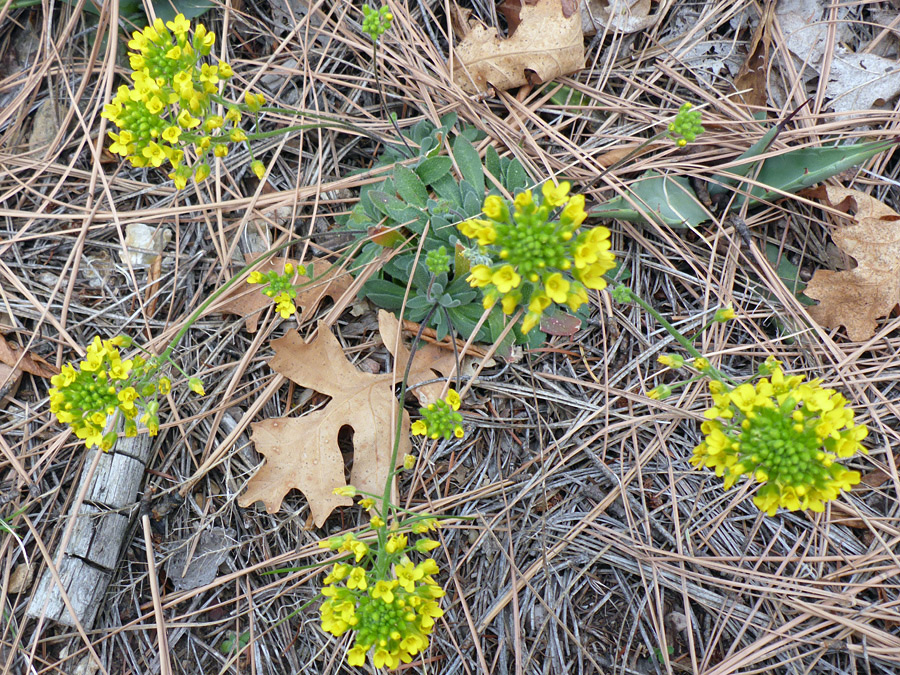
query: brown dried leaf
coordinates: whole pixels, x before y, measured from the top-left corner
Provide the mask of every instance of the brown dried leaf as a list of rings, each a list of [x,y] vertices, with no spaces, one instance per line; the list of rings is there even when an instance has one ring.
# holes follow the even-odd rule
[[[839,187],[825,187],[804,193],[816,197],[833,207],[845,212],[853,209],[857,214],[851,217],[855,224],[842,226],[833,233],[832,238],[838,247],[857,261],[858,265],[855,269],[837,272],[824,270],[816,271],[804,292],[809,297],[820,301],[818,305],[808,309],[812,318],[825,327],[834,328],[844,325],[851,340],[862,341],[872,338],[876,329],[876,320],[889,314],[900,301],[900,215],[876,199],[862,192]]]
[[[268,365],[299,385],[332,397],[331,401],[321,410],[296,418],[271,419],[252,425],[257,450],[268,459],[265,465],[248,483],[247,491],[239,500],[240,506],[248,506],[261,499],[270,513],[276,513],[289,489],[297,488],[307,496],[316,525],[321,526],[335,507],[353,503],[349,498],[334,496],[333,489],[344,485],[344,462],[338,443],[338,434],[343,426],[353,428],[353,465],[350,482],[359,490],[377,494],[382,492],[390,471],[394,426],[392,418],[396,405],[393,389],[394,374],[376,375],[362,373],[347,360],[339,343],[324,323],[320,322],[316,339],[307,345],[295,331],[271,343],[277,353]],[[410,452],[409,416],[403,411],[398,460]]]
[[[767,75],[771,37],[771,26],[776,2],[768,2],[765,7],[763,13],[751,39],[747,58],[734,79],[733,85],[737,91],[744,91],[741,96],[748,107],[758,109],[764,109],[767,104]]]
[[[50,364],[42,357],[25,352],[22,348],[17,345],[7,342],[4,337],[0,334],[0,362],[10,366],[43,378],[49,378],[59,373],[59,370]]]
[[[472,27],[470,18],[466,17],[468,33],[462,37],[456,48],[457,59],[454,63],[453,80],[466,92],[472,94],[481,92],[492,86],[501,91],[528,84],[535,85],[576,72],[584,67],[583,37],[580,14],[571,0],[538,0],[534,5],[523,4],[518,15],[519,23],[508,38],[501,38],[495,28],[489,28],[480,23]]]
[[[295,303],[300,311],[300,322],[302,323],[312,318],[324,298],[329,297],[336,302],[347,290],[352,282],[351,276],[321,257],[305,262],[307,269],[312,266],[315,280],[311,285],[300,287],[310,281],[309,276],[295,275],[295,286],[298,291]],[[245,326],[248,333],[255,333],[258,327],[258,320],[263,311],[272,305],[272,300],[261,292],[260,286],[243,283],[236,286],[224,295],[224,302],[220,307],[220,311],[245,317]],[[259,272],[282,271],[285,262],[292,262],[295,266],[301,264],[296,260],[269,259],[256,268]],[[247,256],[248,262],[258,256],[251,254]]]

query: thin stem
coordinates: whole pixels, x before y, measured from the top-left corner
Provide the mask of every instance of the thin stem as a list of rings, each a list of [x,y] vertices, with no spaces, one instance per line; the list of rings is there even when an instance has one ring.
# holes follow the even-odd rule
[[[618,287],[627,291],[630,299],[636,303],[655,318],[678,343],[690,354],[695,358],[705,358],[701,352],[679,331],[670,323],[653,307],[630,289],[623,285]],[[734,384],[734,380],[711,365],[707,374],[723,382],[727,381]]]
[[[376,88],[378,89],[382,111],[384,116],[389,119],[395,131],[408,152],[407,158],[413,158],[415,155],[401,131],[394,117],[388,113],[386,105],[386,98],[384,90],[380,80],[378,60],[377,58],[378,52],[378,39],[373,40],[373,66]]]
[[[389,465],[390,470],[382,496],[381,516],[386,521],[389,507],[391,506],[390,497],[394,478],[396,474],[396,467],[403,421],[403,406],[406,394],[408,380],[413,360],[422,336],[434,313],[439,305],[435,303],[431,307],[421,322],[417,333],[411,345],[409,356],[400,385],[398,418],[395,429],[391,459]],[[386,543],[386,527],[378,527],[379,559]]]

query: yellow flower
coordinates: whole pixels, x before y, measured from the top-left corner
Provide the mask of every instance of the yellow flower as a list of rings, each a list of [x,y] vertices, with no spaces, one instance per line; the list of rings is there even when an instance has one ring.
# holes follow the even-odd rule
[[[491,268],[485,265],[476,265],[470,269],[470,273],[466,280],[473,287],[483,287],[491,283],[492,273]]]
[[[237,143],[246,141],[248,137],[244,131],[240,129],[236,128],[230,132],[229,137],[231,141]]]
[[[166,159],[166,155],[164,149],[157,142],[151,142],[142,150],[142,154],[153,167],[160,167]]]
[[[210,169],[209,165],[205,163],[201,163],[201,164],[197,166],[194,177],[195,182],[199,184],[206,180],[210,174]]]
[[[496,286],[497,290],[500,294],[507,294],[513,289],[518,287],[521,283],[521,277],[511,265],[505,265],[491,275],[491,282]]]
[[[174,144],[178,142],[181,133],[181,129],[175,126],[173,126],[165,129],[162,134],[162,138],[170,144]]]
[[[422,420],[418,420],[413,422],[411,426],[411,431],[412,435],[427,435],[428,430],[426,422]]]
[[[175,36],[182,37],[190,30],[190,24],[183,14],[179,13],[174,19],[175,20],[166,23],[166,27],[170,29]]]
[[[371,595],[373,598],[382,600],[387,604],[393,604],[395,597],[393,591],[399,584],[398,580],[386,581],[377,581]]]
[[[401,552],[406,549],[407,543],[407,539],[406,535],[400,534],[396,534],[389,537],[386,546],[386,551],[391,554]]]
[[[161,395],[166,395],[170,392],[172,387],[171,380],[167,377],[164,376],[159,378],[158,383],[158,390]]]
[[[571,187],[569,181],[564,181],[555,186],[551,181],[546,181],[542,187],[542,191],[545,203],[554,208],[560,206],[566,202],[568,198],[568,194]]]
[[[240,123],[242,116],[240,110],[232,105],[228,110],[225,116],[226,120],[234,124]]]
[[[567,205],[559,216],[562,223],[569,225],[573,227],[578,227],[586,219],[587,214],[584,208],[585,198],[583,194],[579,194],[571,197]]]
[[[198,377],[189,378],[188,386],[191,391],[201,396],[205,396],[205,390],[202,382]]]
[[[512,314],[518,306],[521,299],[521,293],[515,292],[504,295],[501,301],[503,313],[508,315]]]
[[[163,109],[165,107],[163,102],[158,96],[154,95],[149,100],[146,105],[147,109],[151,114],[156,115],[160,113]]]
[[[565,302],[567,298],[570,284],[566,279],[564,279],[561,273],[554,273],[547,278],[544,283],[544,287],[547,297],[557,303],[561,304]]]
[[[542,316],[540,313],[528,312],[524,316],[521,329],[523,334],[529,333],[539,322]]]
[[[610,268],[602,263],[596,263],[587,267],[583,270],[576,270],[576,276],[586,288],[596,290],[601,290],[605,288],[607,283],[603,276]]]
[[[191,129],[195,128],[201,124],[201,120],[192,116],[188,110],[182,108],[176,119],[177,123],[183,128],[187,129]]]
[[[360,567],[354,567],[347,578],[347,588],[354,589],[366,590],[368,586],[365,570]]]
[[[497,195],[490,195],[485,198],[483,209],[486,216],[492,220],[501,221],[506,219],[506,201]]]
[[[724,323],[736,316],[735,311],[730,304],[724,308],[721,308],[717,310],[714,316],[714,321],[720,323]]]
[[[215,34],[207,32],[206,28],[202,23],[198,23],[195,29],[194,40],[193,42],[194,48],[204,56],[209,54],[215,42]]]
[[[199,81],[205,83],[207,82],[213,85],[217,84],[219,82],[218,71],[218,66],[211,66],[205,63],[201,66]]]
[[[356,645],[347,652],[347,664],[351,666],[363,666],[365,663],[365,657],[371,646]]]
[[[534,204],[532,192],[531,190],[527,190],[519,194],[515,197],[514,202],[515,207],[517,210],[521,211]]]
[[[684,359],[680,355],[674,354],[669,354],[665,355],[660,355],[656,361],[662,365],[675,369],[683,367],[684,363]]]
[[[244,100],[248,108],[251,112],[258,112],[265,103],[265,97],[261,94],[254,94],[250,92],[246,92]]]
[[[224,122],[223,118],[218,115],[210,115],[205,121],[203,125],[205,131],[210,132],[223,126]]]
[[[448,405],[455,411],[459,410],[461,403],[461,399],[457,391],[451,388],[450,388],[447,395],[445,399]]]
[[[571,289],[566,299],[567,306],[573,311],[577,310],[582,305],[590,301],[586,289],[582,286],[578,284],[577,288]]]
[[[251,169],[258,179],[262,180],[264,176],[266,171],[265,166],[262,161],[258,160],[254,160],[251,164]]]
[[[126,156],[134,151],[133,138],[133,133],[127,130],[123,130],[118,134],[111,131],[107,135],[115,142],[109,146],[110,153],[118,154],[122,156]]]

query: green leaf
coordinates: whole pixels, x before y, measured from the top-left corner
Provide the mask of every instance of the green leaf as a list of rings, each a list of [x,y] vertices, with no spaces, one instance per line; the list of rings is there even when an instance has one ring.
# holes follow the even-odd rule
[[[438,180],[432,182],[431,186],[439,196],[450,202],[453,207],[458,208],[462,207],[462,199],[459,184],[452,175],[447,174]]]
[[[523,166],[518,160],[513,158],[509,160],[509,164],[506,168],[504,185],[508,191],[513,192],[517,190],[524,189],[528,184],[529,180],[528,175]]]
[[[681,176],[667,176],[651,170],[629,186],[629,190],[634,203],[641,206],[648,216],[676,228],[697,226],[708,218],[707,212],[701,205],[687,179]],[[646,219],[621,195],[591,211],[592,216],[621,219],[632,222],[641,222]]]
[[[806,287],[806,283],[802,282],[799,276],[800,268],[796,265],[792,264],[776,244],[767,244],[765,252],[768,260],[774,267],[777,275],[783,282],[788,290],[803,304],[809,306],[814,305],[815,301],[802,294]],[[766,293],[767,296],[774,300],[774,296]]]
[[[489,145],[486,149],[485,161],[485,165],[488,171],[493,175],[496,180],[502,184],[503,176],[502,178],[501,162],[498,154],[494,147]]]
[[[392,195],[380,190],[369,190],[367,195],[374,207],[379,210],[383,214],[393,218],[392,211],[398,212],[407,208],[406,204]]]
[[[860,164],[892,146],[893,142],[874,142],[832,147],[798,148],[764,161],[755,179],[764,186],[754,186],[750,191],[754,201],[778,199],[785,193],[794,193],[840,173],[847,169]],[[742,199],[737,199],[734,207],[741,206]],[[711,195],[715,194],[712,185],[709,190]]]
[[[428,157],[420,163],[416,170],[419,179],[426,185],[431,185],[449,173],[452,168],[452,161],[449,157],[443,156]]]
[[[559,106],[581,106],[585,105],[585,100],[582,94],[567,86],[559,85],[555,83],[548,83],[541,91],[545,94],[555,89],[550,97],[550,101]]]
[[[470,183],[478,191],[480,195],[484,195],[484,188],[485,184],[484,180],[483,165],[478,153],[470,142],[462,136],[458,136],[455,140],[452,148],[453,156],[462,175],[463,179]]]
[[[166,22],[174,20],[175,16],[180,13],[184,15],[189,21],[203,14],[215,6],[215,3],[205,0],[153,0],[152,4],[157,17]]]
[[[377,279],[370,279],[363,285],[363,294],[376,305],[383,308],[394,311],[399,310],[402,306],[405,289],[389,281]]]

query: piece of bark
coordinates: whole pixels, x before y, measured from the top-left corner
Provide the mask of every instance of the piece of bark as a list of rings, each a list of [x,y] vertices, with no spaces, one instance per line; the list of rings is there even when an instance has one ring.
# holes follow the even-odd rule
[[[49,569],[45,569],[27,608],[27,616],[34,618],[44,617],[71,627],[79,623],[87,630],[92,629],[118,561],[128,529],[130,511],[137,505],[137,495],[150,453],[151,437],[143,434],[133,438],[120,437],[112,451],[102,455],[92,476],[88,474],[97,449],[89,450],[76,494],[80,492],[86,480],[91,480],[83,502],[77,511],[69,512],[68,518],[78,518],[58,568],[63,590],[55,582]],[[63,601],[62,590],[66,593],[75,614],[74,618]],[[54,561],[61,560],[58,549],[53,556]]]

